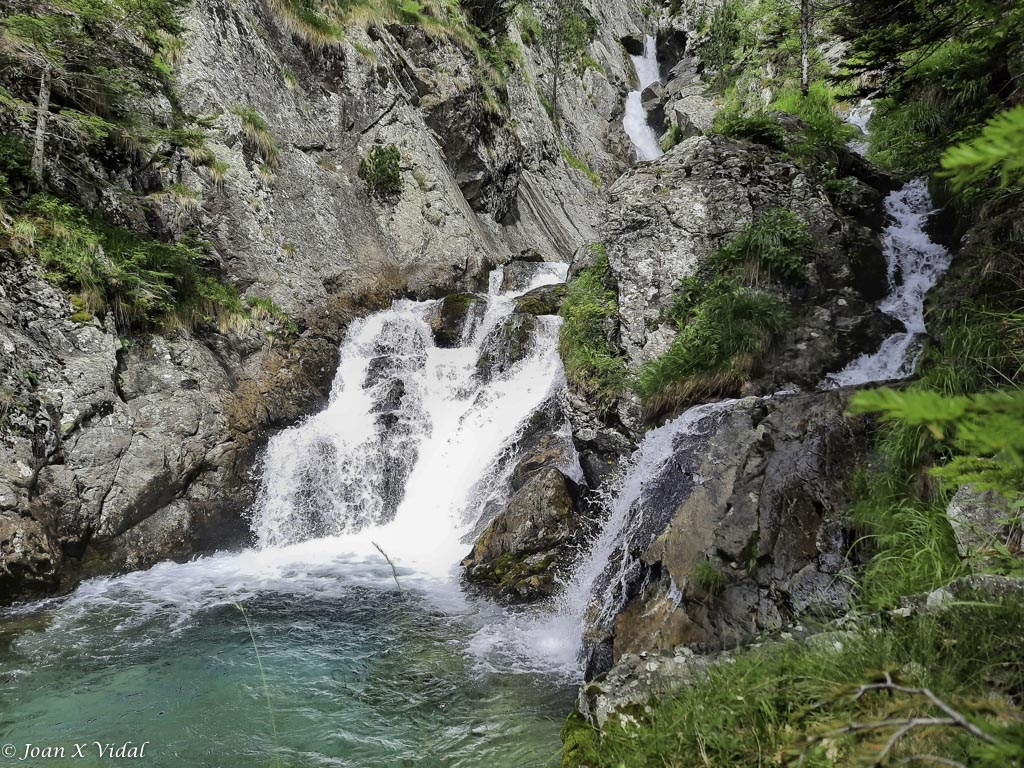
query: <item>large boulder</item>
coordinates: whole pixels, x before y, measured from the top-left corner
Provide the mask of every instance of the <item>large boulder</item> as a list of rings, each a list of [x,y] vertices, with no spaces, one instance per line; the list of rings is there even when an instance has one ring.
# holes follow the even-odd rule
[[[578,490],[575,484],[559,470],[551,466],[540,466],[531,472],[523,470],[526,480],[513,494],[506,508],[496,516],[477,541],[472,552],[463,562],[465,577],[470,583],[484,585],[498,597],[510,602],[530,602],[552,595],[558,587],[557,576],[571,566],[581,531],[581,522],[576,503]]]
[[[747,642],[758,632],[777,629],[808,616],[826,618],[848,610],[852,586],[851,539],[846,522],[846,479],[866,448],[866,427],[844,416],[847,392],[829,393],[753,398],[708,407],[680,419],[687,426],[673,433],[671,455],[645,483],[644,492],[631,510],[632,522],[622,544],[625,561],[612,565],[618,575],[605,591],[605,602],[618,607],[613,621],[591,634],[591,676],[623,654],[672,648],[684,644],[711,651]]]
[[[900,328],[880,312],[875,303],[888,289],[881,241],[862,225],[837,214],[824,190],[786,156],[765,146],[734,141],[721,136],[696,136],[680,143],[657,161],[634,168],[618,180],[608,192],[616,206],[602,228],[611,268],[617,284],[621,347],[633,369],[667,352],[677,332],[669,312],[681,281],[700,272],[712,254],[766,212],[780,208],[792,211],[806,224],[818,247],[811,263],[796,279],[762,284],[785,300],[792,318],[790,334],[769,350],[760,370],[754,369],[751,393],[763,394],[791,384],[812,389],[827,373],[837,370],[863,352],[876,348],[887,335]],[[636,432],[636,417],[620,409],[619,417]]]
[[[33,597],[53,590],[60,584],[60,553],[43,525],[31,518],[21,518],[8,512],[0,512],[0,594],[6,602]]]
[[[966,484],[960,488],[950,501],[947,510],[947,517],[955,534],[958,551],[961,557],[975,557],[1006,543],[1013,532],[1013,528],[1020,523],[1020,511],[1014,509],[1004,496],[994,491],[981,491]]]
[[[516,312],[534,315],[558,315],[567,293],[567,287],[563,282],[536,288],[516,298]]]
[[[464,334],[465,329],[470,318],[481,313],[485,306],[485,300],[481,297],[471,293],[459,293],[446,295],[438,304],[430,318],[430,324],[435,344],[439,347],[450,348],[459,346]]]
[[[477,364],[477,373],[484,382],[509,371],[512,367],[526,358],[533,348],[533,335],[537,325],[536,316],[517,312],[509,315],[501,320],[488,334],[483,341]]]

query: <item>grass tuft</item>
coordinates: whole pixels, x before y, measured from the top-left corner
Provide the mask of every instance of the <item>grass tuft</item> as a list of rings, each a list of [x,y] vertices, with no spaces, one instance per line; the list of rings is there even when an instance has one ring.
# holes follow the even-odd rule
[[[596,257],[593,265],[583,270],[569,283],[561,314],[564,319],[559,338],[559,351],[563,360],[569,384],[601,412],[607,412],[612,408],[626,386],[627,371],[625,362],[610,339],[617,330],[618,305],[607,254],[603,245],[596,244],[590,247]]]
[[[265,119],[252,107],[247,105],[236,105],[231,108],[232,113],[239,117],[241,121],[243,134],[250,145],[262,156],[264,163],[272,169],[278,168],[280,163],[279,150],[278,146]]]

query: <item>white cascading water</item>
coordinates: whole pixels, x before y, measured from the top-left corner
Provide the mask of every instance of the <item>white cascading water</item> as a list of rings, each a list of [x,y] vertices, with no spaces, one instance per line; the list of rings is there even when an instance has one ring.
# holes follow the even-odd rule
[[[556,344],[559,319],[541,316],[527,358],[504,375],[481,378],[476,365],[492,331],[513,312],[515,298],[530,289],[565,280],[566,265],[538,264],[536,277],[523,290],[501,293],[494,280],[483,317],[468,323],[461,345],[450,349],[435,346],[428,319],[438,302],[397,302],[393,308],[353,323],[341,350],[340,363],[327,409],[271,439],[263,464],[262,493],[253,525],[261,549],[330,536],[336,554],[369,556],[379,547],[397,563],[422,575],[446,576],[469,550],[465,540],[491,496],[502,491],[494,475],[504,469],[497,460],[529,416],[565,382]]]
[[[924,306],[927,294],[949,267],[952,257],[944,247],[933,242],[925,231],[929,216],[935,211],[925,179],[914,179],[890,194],[885,201],[885,210],[892,220],[883,233],[887,271],[890,293],[879,306],[883,312],[901,321],[906,329],[887,338],[876,352],[865,354],[850,362],[842,371],[828,376],[821,384],[822,388],[861,385],[874,382],[903,379],[914,374],[920,351],[919,339],[926,332]],[[847,120],[866,132],[873,110],[869,102],[864,102],[849,113]],[[864,141],[851,142],[851,147],[862,154],[868,146]]]
[[[685,443],[698,444],[714,424],[707,418],[727,409],[736,401],[728,400],[692,407],[675,419],[645,435],[636,452],[627,460],[609,500],[609,516],[588,557],[582,561],[565,594],[565,602],[571,613],[578,617],[581,633],[583,628],[583,619],[592,603],[600,610],[591,620],[600,626],[612,622],[622,603],[633,558],[621,550],[630,545],[645,549],[651,541],[638,541],[644,521],[643,508],[650,481],[659,477],[669,461],[677,458]],[[685,479],[697,486],[701,483],[701,478],[694,476]]]
[[[642,102],[642,92],[649,86],[660,81],[660,66],[658,62],[655,37],[647,35],[645,39],[643,55],[631,56],[639,83],[639,89],[630,92],[627,97],[623,122],[624,129],[635,147],[638,159],[642,161],[654,160],[662,156],[663,152],[658,137],[649,124],[647,114]]]
[[[437,348],[427,322],[439,302],[404,302],[353,323],[341,348],[340,362],[327,409],[271,439],[262,463],[260,496],[252,523],[258,547],[237,553],[220,553],[185,563],[163,562],[148,570],[84,582],[62,605],[53,626],[70,626],[112,605],[123,605],[122,627],[141,626],[156,612],[169,612],[176,626],[187,626],[197,613],[266,594],[292,595],[302,603],[358,586],[387,590],[393,583],[392,570],[381,551],[398,567],[402,587],[415,590],[445,614],[466,617],[474,627],[471,645],[484,667],[497,657],[499,668],[576,676],[577,633],[563,634],[561,624],[536,625],[528,615],[511,615],[494,605],[467,602],[456,577],[460,561],[470,550],[481,512],[502,500],[516,456],[515,448],[530,417],[566,385],[557,345],[559,317],[539,316],[525,359],[491,376],[479,376],[477,363],[484,349],[500,349],[499,325],[513,314],[516,298],[534,288],[565,281],[567,264],[540,263],[532,278],[515,290],[503,291],[501,270],[495,271],[482,311],[470,315],[459,347]],[[574,455],[573,465],[560,468],[578,481],[583,476]],[[570,447],[572,441],[566,423],[560,433]]]

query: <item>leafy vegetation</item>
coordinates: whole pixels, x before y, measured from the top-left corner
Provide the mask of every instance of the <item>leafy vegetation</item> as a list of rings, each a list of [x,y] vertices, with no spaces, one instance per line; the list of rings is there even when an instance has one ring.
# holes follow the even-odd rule
[[[51,281],[73,294],[73,301],[78,308],[75,320],[86,321],[92,317],[110,315],[118,329],[123,332],[173,326],[193,327],[200,323],[214,321],[225,327],[245,312],[236,291],[210,275],[203,267],[206,258],[198,244],[174,243],[139,237],[125,229],[109,225],[54,197],[40,194],[31,198],[19,209],[16,223],[7,236],[7,246],[21,255],[37,255]]]
[[[581,0],[543,0],[540,4],[540,44],[551,65],[549,85],[544,96],[550,106],[549,113],[556,125],[559,119],[558,108],[559,83],[567,70],[577,68],[581,63],[587,47],[596,35],[596,20],[589,13]]]
[[[946,177],[950,179],[954,190],[962,192],[972,185],[983,182],[993,177],[998,179],[1000,186],[1024,186],[1024,107],[1017,107],[997,115],[988,122],[975,141],[962,143],[947,150],[941,160]]]
[[[675,694],[628,713],[639,726],[612,718],[600,734],[576,718],[564,730],[564,766],[602,768],[688,768],[804,765],[813,768],[855,765],[935,764],[995,768],[1020,765],[1024,757],[1024,724],[1012,705],[1024,688],[1024,653],[1017,639],[1024,630],[1024,607],[1018,599],[1000,603],[963,601],[935,615],[920,615],[803,645],[793,643],[772,645],[738,654],[732,661],[715,664],[701,677]],[[934,719],[907,727],[916,717]]]
[[[1015,167],[1019,170],[1022,145],[1019,114],[996,115],[1020,101],[1019,77],[1024,65],[1024,8],[1012,0],[956,2],[952,0],[920,0],[895,7],[878,0],[844,6],[837,28],[852,47],[845,71],[852,80],[871,70],[885,69],[880,85],[883,94],[872,122],[871,157],[878,162],[899,170],[917,173],[933,172],[951,145],[959,145],[945,157],[960,183],[955,184],[959,203],[974,216],[992,213],[989,204],[997,198],[1002,209],[1020,203],[1020,179],[1012,176]],[[997,165],[1007,168],[1007,175],[989,174]],[[1017,185],[1011,196],[999,185]]]
[[[396,145],[391,144],[374,146],[361,161],[358,170],[358,175],[366,184],[371,193],[378,198],[387,199],[397,197],[402,191],[402,178],[399,164],[402,155]]]
[[[69,293],[74,311],[70,319],[81,324],[108,318],[121,334],[179,328],[192,328],[212,322],[223,330],[238,329],[253,320],[292,333],[296,326],[268,299],[253,299],[244,305],[234,288],[218,279],[203,243],[192,241],[174,242],[140,235],[107,221],[51,194],[37,193],[24,197],[11,194],[12,187],[24,191],[32,182],[28,149],[9,139],[0,146],[0,207],[10,219],[0,229],[0,248],[8,249],[20,257],[37,257],[49,280]],[[161,195],[169,196],[177,206],[194,205],[194,193],[179,185],[170,185]]]
[[[946,513],[950,496],[960,482],[984,481],[960,472],[967,467],[983,468],[994,463],[1008,474],[1020,473],[1011,437],[1008,453],[970,445],[957,438],[956,421],[945,418],[953,409],[963,409],[969,424],[979,416],[971,411],[975,400],[1018,398],[1017,384],[1024,369],[1024,319],[1016,313],[975,306],[935,316],[936,338],[921,360],[922,377],[901,394],[884,391],[860,394],[852,406],[858,411],[886,413],[876,437],[877,464],[860,472],[854,486],[853,521],[864,537],[862,544],[872,556],[860,581],[863,602],[873,608],[895,606],[901,595],[937,588],[973,564],[960,561]],[[1000,413],[990,436],[993,440],[1005,440],[1005,431],[1023,428],[1012,413]],[[997,489],[1012,500],[1021,497],[1021,490],[1011,476]],[[1009,393],[998,393],[998,387],[1011,386]]]
[[[608,411],[614,404],[626,385],[627,371],[625,362],[616,349],[611,339],[617,329],[618,305],[607,254],[603,246],[595,244],[592,248],[594,263],[570,281],[561,312],[564,322],[560,331],[559,348],[570,385],[585,397],[600,411]]]
[[[179,24],[175,15],[185,4],[180,0],[14,0],[6,4],[0,23],[0,69],[7,73],[0,88],[0,110],[26,137],[32,135],[32,173],[37,182],[42,182],[47,148],[68,143],[72,148],[100,144],[112,140],[130,149],[148,128],[131,101],[141,96],[166,91],[172,64],[180,57]]]
[[[644,402],[650,418],[705,398],[734,392],[754,374],[780,332],[788,326],[790,318],[786,300],[776,291],[767,290],[774,282],[795,280],[818,248],[806,225],[791,211],[778,209],[768,211],[709,257],[705,271],[687,279],[678,290],[668,317],[679,331],[667,352],[645,365],[637,377],[636,390]]]

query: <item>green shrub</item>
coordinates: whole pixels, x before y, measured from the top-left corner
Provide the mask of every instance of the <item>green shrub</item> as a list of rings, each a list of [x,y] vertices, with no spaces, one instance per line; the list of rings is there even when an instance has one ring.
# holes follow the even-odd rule
[[[400,150],[393,144],[372,147],[365,158],[361,160],[358,171],[358,175],[366,184],[371,194],[381,199],[397,197],[401,192],[403,186],[399,163],[401,158]]]
[[[694,569],[690,577],[694,583],[702,590],[712,596],[717,595],[724,591],[728,583],[726,575],[717,567],[707,560],[703,560]]]
[[[796,157],[818,163],[834,162],[836,154],[857,136],[857,129],[840,118],[835,109],[836,102],[832,91],[823,83],[812,83],[807,96],[803,96],[797,88],[789,88],[782,90],[773,103],[771,108],[798,116],[807,124],[803,134],[787,141],[787,150]]]
[[[519,23],[521,40],[526,45],[532,47],[538,46],[542,40],[543,32],[540,22],[529,6],[524,6],[521,14]]]
[[[596,261],[594,265],[583,270],[569,283],[566,297],[561,310],[564,322],[560,330],[559,347],[569,384],[586,398],[602,413],[611,409],[627,384],[627,371],[625,362],[609,339],[617,326],[618,314],[617,297],[611,285],[611,272],[606,251],[601,245],[595,245]]]
[[[722,111],[716,118],[713,128],[715,132],[736,139],[765,145],[782,151],[785,147],[787,134],[785,130],[776,118],[763,112],[757,112],[747,118],[737,109]]]
[[[964,470],[983,472],[993,468],[1004,474],[995,485],[1011,498],[1022,493],[1020,447],[1012,445],[1021,420],[999,402],[987,403],[983,412],[974,412],[970,393],[1011,386],[1008,403],[1012,407],[1024,364],[1021,351],[1024,334],[1024,316],[980,307],[969,307],[932,313],[933,338],[921,359],[921,376],[904,394],[866,393],[854,400],[855,411],[882,411],[890,415],[878,427],[874,442],[878,465],[859,473],[852,487],[854,525],[862,535],[861,546],[871,557],[860,580],[862,601],[871,608],[896,606],[901,595],[940,587],[970,566],[961,562],[946,515],[949,499],[959,482],[985,481],[984,473],[974,476],[960,473]],[[951,413],[974,421],[986,413],[995,423],[973,430],[986,438],[1006,441],[999,450],[962,444],[949,426]]]
[[[803,220],[795,213],[786,209],[772,209],[763,214],[743,230],[729,243],[716,251],[711,260],[712,264],[719,269],[740,265],[746,274],[756,282],[763,269],[769,279],[775,278],[792,279],[798,275],[818,249],[817,243]]]

